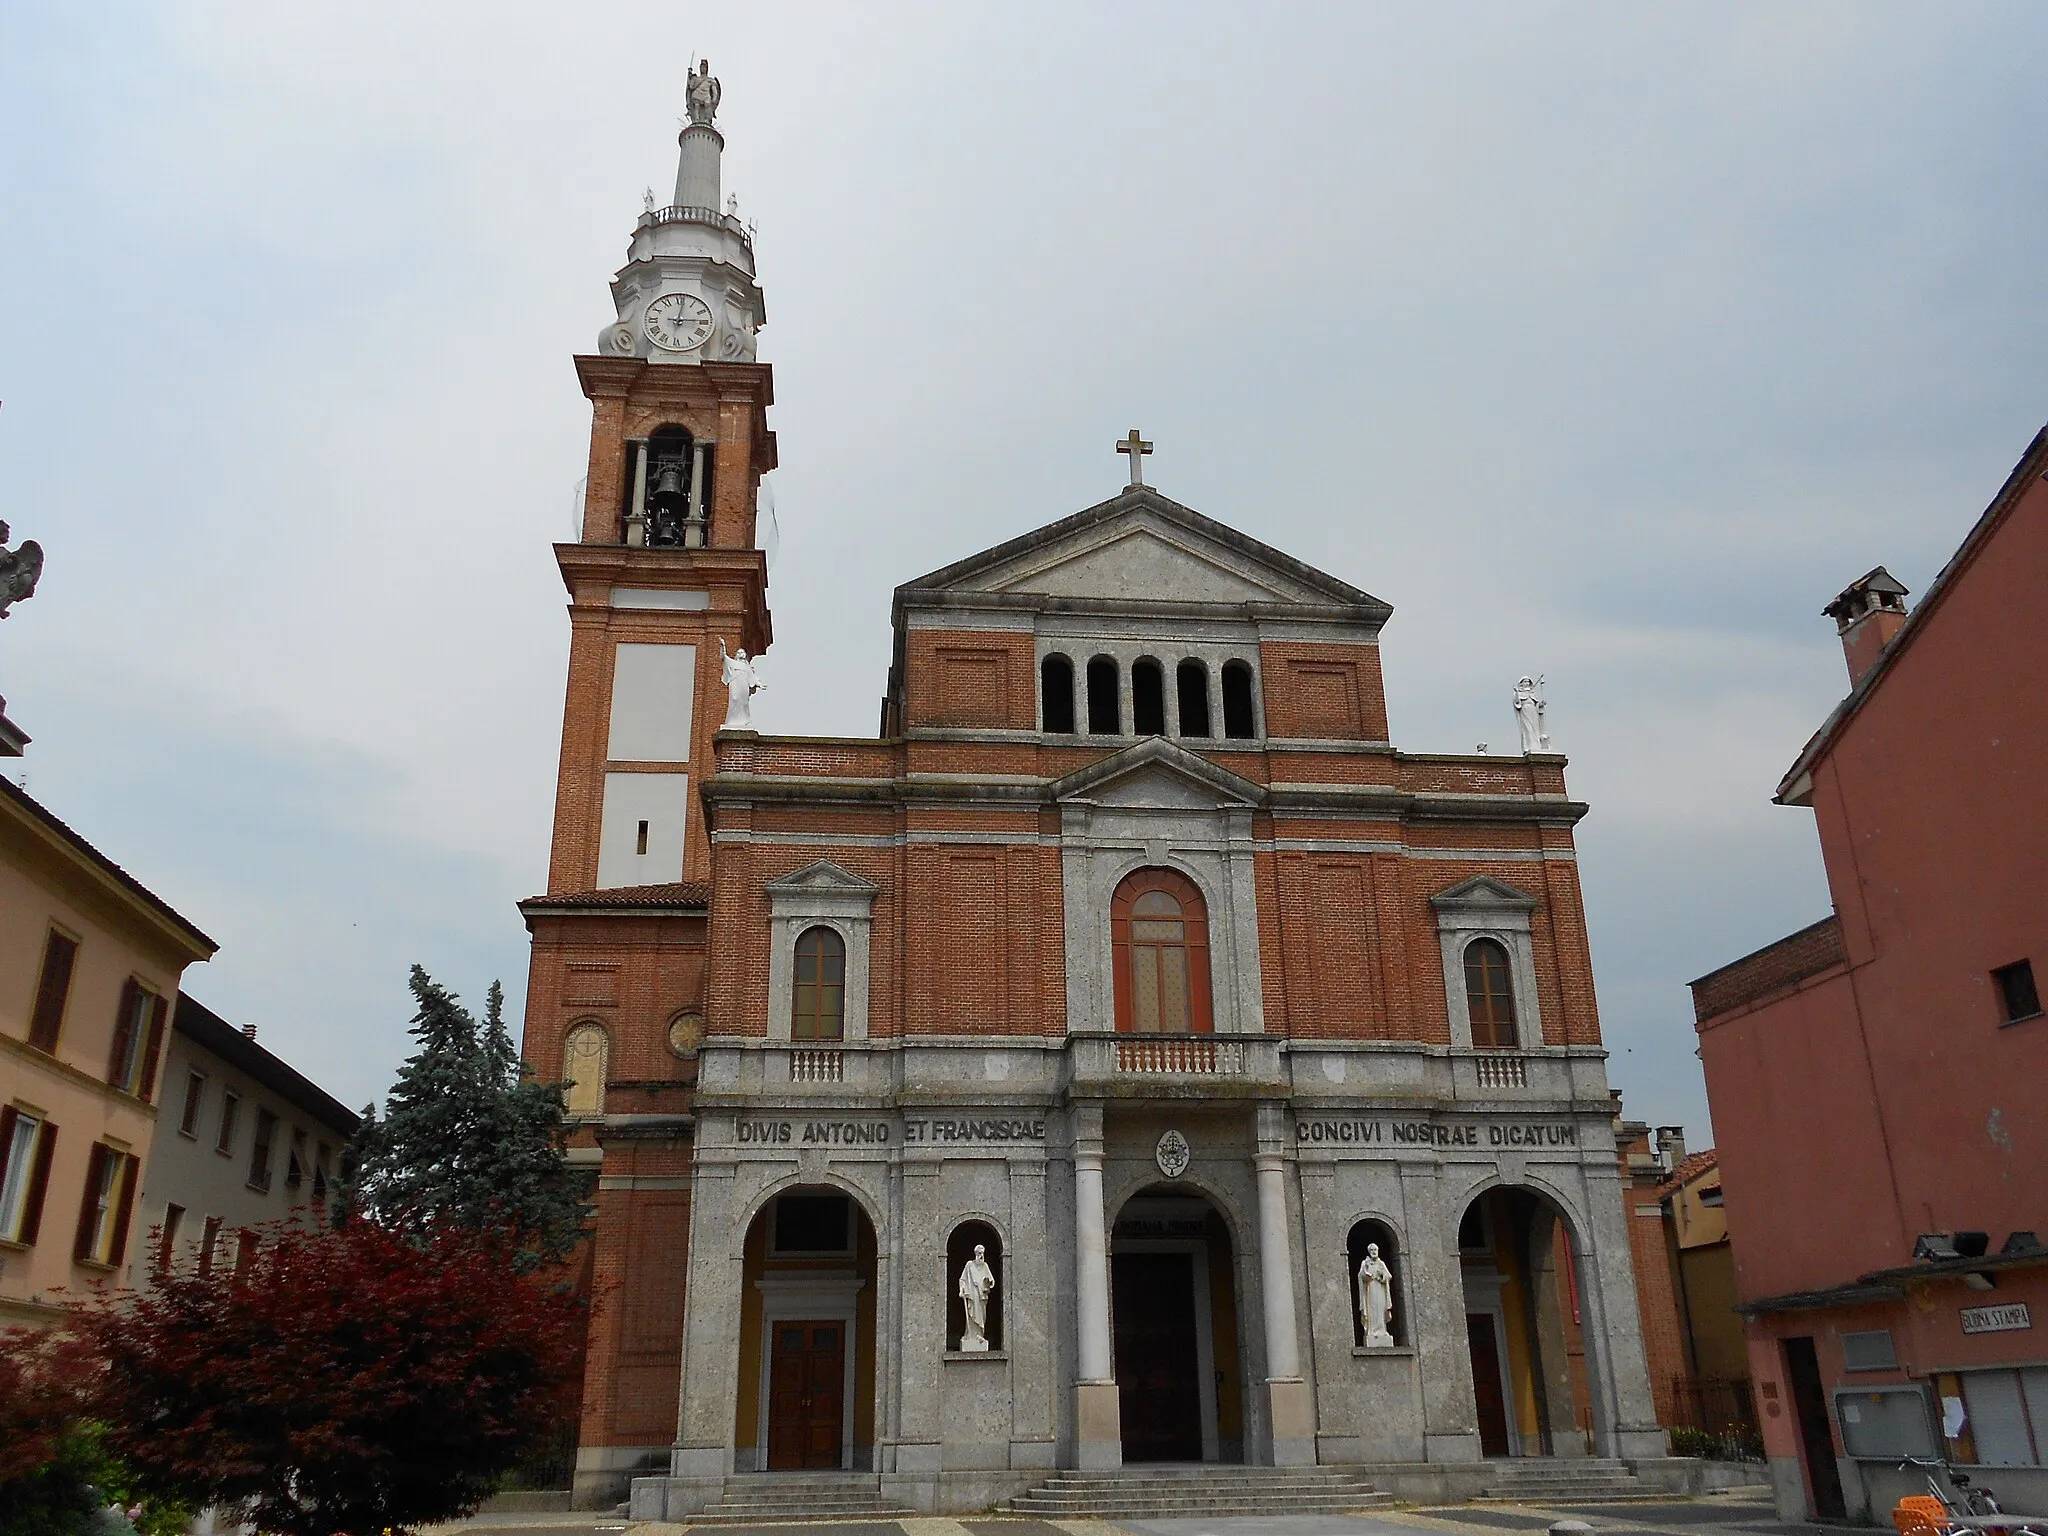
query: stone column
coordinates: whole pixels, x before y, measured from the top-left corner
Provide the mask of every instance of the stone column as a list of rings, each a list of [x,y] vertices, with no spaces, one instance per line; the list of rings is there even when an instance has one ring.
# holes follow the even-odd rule
[[[1583,1211],[1567,1213],[1587,1236],[1575,1258],[1582,1294],[1582,1335],[1587,1351],[1589,1385],[1596,1397],[1595,1414],[1599,1454],[1634,1459],[1664,1455],[1662,1433],[1656,1423],[1636,1297],[1633,1263],[1619,1171],[1610,1159],[1580,1165]],[[1593,1135],[1583,1134],[1584,1143],[1593,1144]]]
[[[1274,1106],[1261,1106],[1260,1149],[1256,1156],[1261,1286],[1273,1465],[1313,1465],[1316,1461],[1314,1404],[1310,1390],[1301,1373],[1291,1238],[1287,1216],[1285,1161],[1279,1149],[1280,1116],[1268,1113]]]
[[[1102,1112],[1099,1106],[1074,1110],[1076,1305],[1078,1336],[1078,1378],[1075,1390],[1075,1426],[1077,1465],[1086,1471],[1121,1467],[1120,1399],[1114,1378],[1109,1316],[1109,1276],[1103,1184]]]

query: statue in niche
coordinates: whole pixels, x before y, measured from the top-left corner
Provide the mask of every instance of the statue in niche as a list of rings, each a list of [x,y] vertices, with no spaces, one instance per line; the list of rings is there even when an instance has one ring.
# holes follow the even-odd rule
[[[989,1298],[996,1286],[995,1273],[986,1261],[986,1245],[976,1244],[972,1256],[962,1267],[957,1285],[957,1293],[963,1306],[964,1326],[959,1348],[961,1352],[987,1352],[990,1346],[986,1331]]]
[[[1513,698],[1520,731],[1523,754],[1546,753],[1551,752],[1551,741],[1545,726],[1547,703],[1540,691],[1546,678],[1524,676],[1516,683]]]
[[[722,729],[753,731],[754,727],[751,717],[751,696],[766,687],[758,678],[756,661],[750,660],[744,647],[728,656],[722,636],[719,641],[722,666],[722,680],[727,687],[729,695],[728,711]]]
[[[1381,1256],[1377,1243],[1368,1243],[1357,1272],[1357,1283],[1365,1346],[1371,1348],[1393,1348],[1395,1341],[1390,1329],[1393,1307],[1391,1290],[1392,1272]]]
[[[722,95],[720,84],[709,72],[708,59],[704,59],[699,69],[691,71],[687,93],[687,108],[691,126],[711,126]]]

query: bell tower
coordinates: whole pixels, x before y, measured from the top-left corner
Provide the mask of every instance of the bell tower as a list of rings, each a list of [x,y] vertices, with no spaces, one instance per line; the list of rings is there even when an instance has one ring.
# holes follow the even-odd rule
[[[570,600],[572,638],[548,894],[705,881],[711,869],[697,789],[711,766],[711,743],[726,714],[720,650],[758,655],[772,643],[764,557],[755,540],[759,482],[777,461],[765,414],[772,399],[771,369],[753,359],[765,309],[755,276],[752,235],[730,208],[719,208],[723,138],[713,123],[722,91],[706,63],[691,72],[673,204],[657,208],[650,191],[611,289],[616,318],[599,332],[597,353],[574,359],[593,416],[581,538],[555,549]]]

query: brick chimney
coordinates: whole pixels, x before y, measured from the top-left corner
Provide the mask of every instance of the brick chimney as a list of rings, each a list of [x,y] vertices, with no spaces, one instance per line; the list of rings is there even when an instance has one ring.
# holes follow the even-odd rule
[[[1868,673],[1907,618],[1906,597],[1908,590],[1879,565],[1852,584],[1822,611],[1836,620],[1843,646],[1852,688]]]
[[[1658,1158],[1667,1171],[1674,1171],[1687,1154],[1683,1128],[1678,1126],[1657,1127],[1655,1135]]]

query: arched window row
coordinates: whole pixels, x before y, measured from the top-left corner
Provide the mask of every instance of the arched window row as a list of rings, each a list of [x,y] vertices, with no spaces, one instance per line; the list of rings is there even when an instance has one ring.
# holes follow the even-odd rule
[[[1258,736],[1252,665],[1239,658],[1226,659],[1216,670],[1214,689],[1209,663],[1190,656],[1173,665],[1170,682],[1166,663],[1151,655],[1137,657],[1129,666],[1129,719],[1126,731],[1123,664],[1110,655],[1089,657],[1078,676],[1073,658],[1054,651],[1040,662],[1041,729],[1049,734],[1075,734],[1083,728],[1090,735],[1174,736],[1197,739],[1222,738],[1248,740]]]

